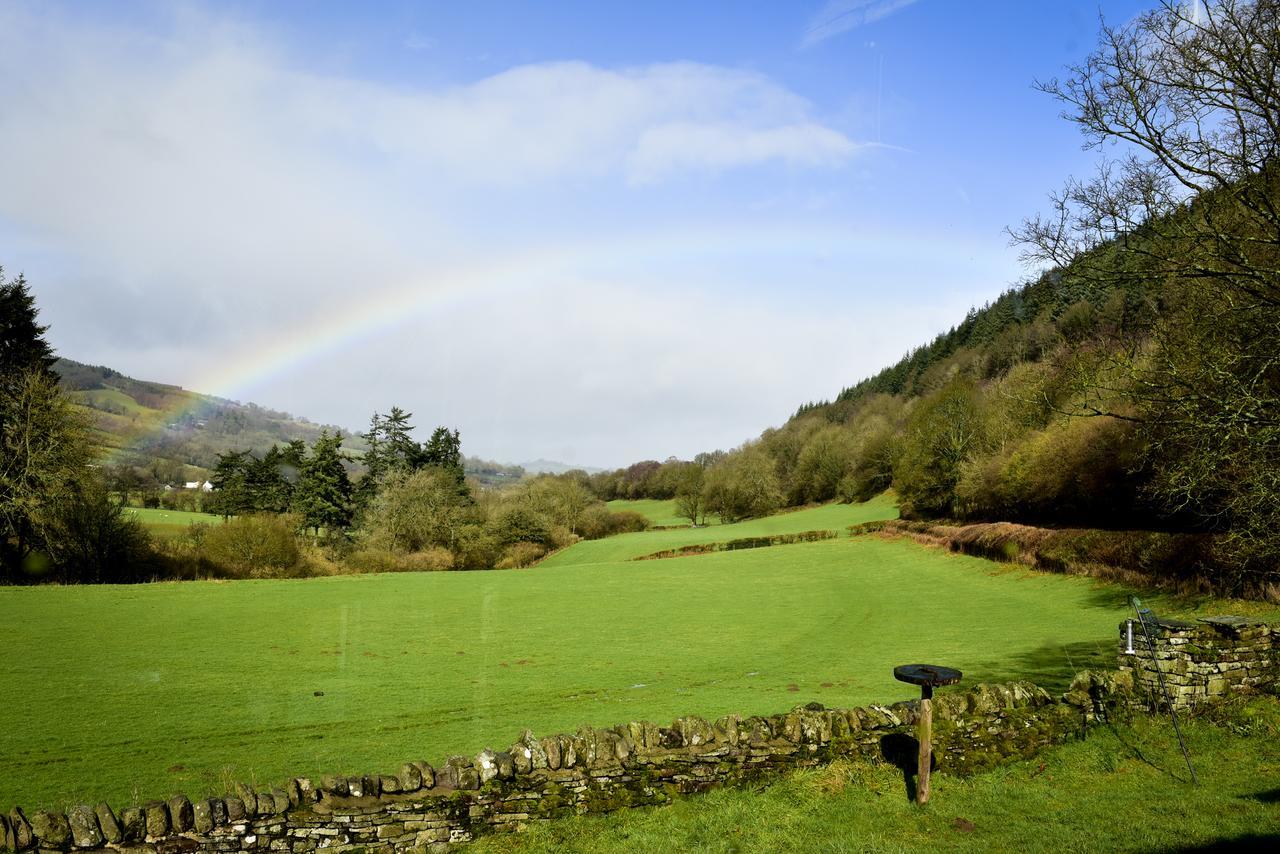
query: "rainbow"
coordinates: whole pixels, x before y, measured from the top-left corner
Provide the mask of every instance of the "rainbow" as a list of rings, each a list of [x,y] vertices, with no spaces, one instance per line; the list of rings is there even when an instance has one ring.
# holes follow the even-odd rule
[[[733,258],[774,254],[784,257],[841,256],[858,259],[867,255],[913,257],[921,250],[916,237],[895,236],[826,225],[668,228],[587,244],[551,245],[510,255],[505,259],[448,267],[426,278],[417,278],[354,296],[345,306],[331,306],[311,317],[274,332],[257,346],[243,348],[183,386],[201,394],[239,400],[247,390],[380,332],[392,329],[463,299],[529,290],[585,269],[619,267],[638,269],[662,261],[723,256]],[[160,433],[173,421],[198,413],[207,403],[185,402],[164,409],[154,422],[131,433],[125,445],[109,454],[110,463]],[[933,240],[931,256],[972,257],[972,245],[945,245]],[[993,287],[1005,287],[1007,282],[992,282]]]

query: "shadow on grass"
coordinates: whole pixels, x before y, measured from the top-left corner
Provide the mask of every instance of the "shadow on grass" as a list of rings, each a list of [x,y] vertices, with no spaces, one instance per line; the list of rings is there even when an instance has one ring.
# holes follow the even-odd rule
[[[1236,852],[1277,850],[1280,845],[1280,834],[1245,834],[1239,836],[1218,840],[1200,845],[1161,848],[1152,850],[1163,854],[1172,854],[1176,852]]]
[[[881,756],[888,763],[902,771],[906,798],[910,802],[914,802],[917,794],[917,779],[919,748],[919,739],[904,733],[892,733],[881,738],[880,743]],[[931,755],[930,772],[937,768],[937,755]]]
[[[1110,670],[1116,667],[1117,650],[1114,642],[1109,637],[1091,641],[1084,641],[1067,644],[1047,644],[1038,648],[984,663],[971,669],[976,681],[1001,682],[1028,680],[1055,694],[1066,692],[1075,674],[1083,670],[1094,669]],[[953,690],[964,690],[962,685]],[[966,672],[966,682],[970,681]]]
[[[1242,796],[1240,797],[1270,804],[1280,803],[1280,788],[1273,789]]]
[[[1203,592],[1182,592],[1165,589],[1141,588],[1115,582],[1094,585],[1087,593],[1085,601],[1089,606],[1120,611],[1119,619],[1135,617],[1130,597],[1137,596],[1145,607],[1150,608],[1156,615],[1192,619],[1192,615],[1207,609],[1213,612],[1220,612],[1225,607],[1236,609],[1243,607],[1251,613],[1256,610],[1245,603],[1234,602],[1229,606],[1222,601],[1223,595]],[[1270,606],[1260,603],[1258,607],[1264,610],[1270,610]]]

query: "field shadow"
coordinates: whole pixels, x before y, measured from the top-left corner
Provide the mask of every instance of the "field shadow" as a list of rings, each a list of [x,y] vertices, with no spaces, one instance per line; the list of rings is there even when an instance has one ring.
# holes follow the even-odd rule
[[[1240,797],[1269,804],[1280,803],[1280,787],[1268,790],[1249,794]]]
[[[917,794],[917,779],[919,748],[919,739],[904,733],[892,733],[882,737],[880,741],[880,750],[882,758],[889,764],[899,769],[902,773],[906,799],[910,802],[914,802]],[[933,754],[930,765],[931,771],[937,768],[937,757]]]
[[[982,681],[1001,682],[1028,680],[1053,693],[1061,693],[1067,690],[1075,674],[1083,670],[1110,670],[1115,668],[1117,653],[1115,645],[1109,638],[1091,641],[1083,641],[1066,644],[1046,644],[1034,649],[1009,655],[1003,658],[985,662],[973,671]]]
[[[1145,607],[1149,608],[1158,616],[1180,616],[1195,613],[1210,603],[1218,603],[1220,596],[1205,592],[1142,588],[1114,581],[1092,586],[1085,595],[1086,606],[1121,611],[1121,619],[1135,617],[1130,597],[1137,596]]]
[[[1164,847],[1151,849],[1152,854],[1175,854],[1175,852],[1235,852],[1276,850],[1280,845],[1280,834],[1244,834],[1239,836],[1222,839],[1198,845]]]

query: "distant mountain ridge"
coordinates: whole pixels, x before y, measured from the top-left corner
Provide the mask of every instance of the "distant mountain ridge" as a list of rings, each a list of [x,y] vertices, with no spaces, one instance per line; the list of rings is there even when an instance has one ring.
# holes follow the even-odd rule
[[[601,473],[607,469],[595,467],[567,464],[561,462],[540,458],[534,461],[519,463],[520,467],[532,474],[563,474],[570,471],[583,471],[589,474]]]

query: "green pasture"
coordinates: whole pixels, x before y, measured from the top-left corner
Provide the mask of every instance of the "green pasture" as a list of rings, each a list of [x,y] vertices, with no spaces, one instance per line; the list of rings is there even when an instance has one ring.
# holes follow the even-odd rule
[[[613,511],[635,511],[646,517],[654,526],[669,527],[691,527],[689,518],[678,515],[676,508],[676,501],[672,499],[665,500],[653,499],[620,500],[607,501],[608,508]],[[706,520],[707,524],[714,525],[720,522],[718,515],[710,514]]]
[[[125,512],[129,513],[139,520],[146,529],[158,537],[175,537],[185,533],[192,523],[201,522],[208,524],[222,524],[222,517],[214,514],[153,508],[125,508]]]
[[[1124,590],[1080,578],[1040,575],[916,545],[872,536],[666,560],[573,564],[573,549],[560,556],[564,565],[512,571],[370,575],[311,579],[0,589],[0,680],[10,701],[0,704],[0,805],[59,806],[104,798],[119,806],[180,791],[195,797],[223,792],[233,778],[269,785],[293,774],[390,772],[408,758],[439,762],[453,753],[508,746],[526,726],[541,734],[644,718],[664,722],[682,714],[772,713],[812,699],[834,706],[910,698],[914,692],[890,677],[894,664],[927,659],[962,668],[968,682],[1028,677],[1059,689],[1077,668],[1112,661],[1116,625],[1125,615]],[[847,516],[858,508],[810,510]],[[637,543],[621,551],[648,551],[658,546]]]
[[[662,526],[690,526],[690,520],[677,514],[674,500],[640,499],[636,500],[614,500],[607,503],[608,508],[613,511],[632,511],[637,512],[649,519],[653,525]]]
[[[148,415],[154,415],[156,411],[144,407],[131,397],[118,389],[108,388],[71,391],[68,396],[72,400],[95,409],[109,412],[117,415],[122,414],[129,416]]]
[[[704,527],[632,533],[579,543],[550,557],[542,563],[543,567],[580,565],[615,562],[687,545],[726,541],[739,538],[795,533],[813,530],[833,530],[844,535],[848,526],[869,521],[897,518],[897,506],[890,497],[882,495],[864,503],[851,505],[834,503],[787,512],[739,523]]]
[[[908,798],[904,775],[892,766],[843,763],[793,775],[762,790],[723,789],[656,809],[624,810],[604,817],[574,818],[535,826],[526,834],[486,837],[471,848],[477,854],[497,852],[651,852],[694,851],[722,854],[733,852],[1043,852],[1274,851],[1280,839],[1280,701],[1261,697],[1214,720],[1196,719],[1182,722],[1200,782],[1192,786],[1168,718],[1147,718],[1095,728],[1086,740],[1065,744],[1040,756],[967,779],[934,775],[931,802],[921,809]]]

